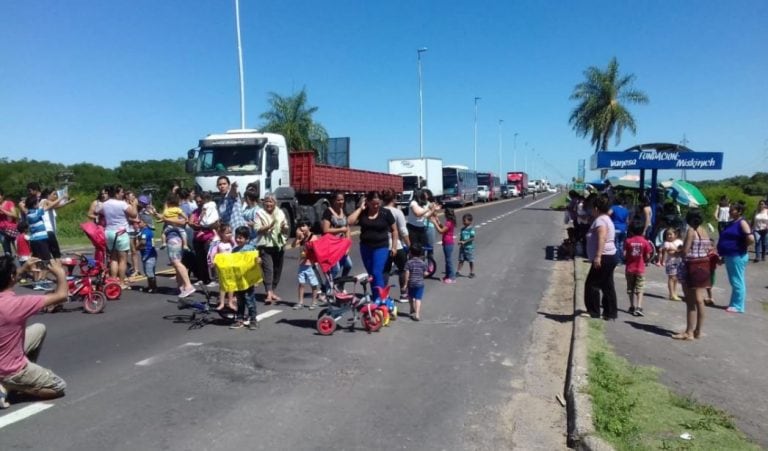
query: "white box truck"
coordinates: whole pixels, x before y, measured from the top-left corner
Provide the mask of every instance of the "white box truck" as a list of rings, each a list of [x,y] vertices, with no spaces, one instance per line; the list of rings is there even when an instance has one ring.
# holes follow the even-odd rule
[[[403,193],[398,203],[407,205],[411,200],[415,190],[423,188],[429,189],[437,200],[441,200],[443,195],[443,164],[442,159],[436,158],[401,158],[399,159],[389,159],[389,173],[395,175],[403,176]]]

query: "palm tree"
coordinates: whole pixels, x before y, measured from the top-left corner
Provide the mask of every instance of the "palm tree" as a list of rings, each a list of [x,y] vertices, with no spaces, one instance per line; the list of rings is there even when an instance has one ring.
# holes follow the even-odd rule
[[[634,118],[624,105],[629,103],[644,104],[649,102],[647,95],[641,91],[633,88],[632,83],[635,78],[635,74],[625,75],[619,74],[619,64],[614,56],[605,71],[593,66],[588,68],[584,73],[586,80],[576,85],[569,99],[579,101],[578,105],[571,114],[569,121],[576,133],[582,137],[591,134],[591,142],[595,147],[595,152],[607,150],[609,139],[615,135],[615,144],[619,144],[623,129],[627,128],[635,135],[636,125]]]
[[[319,108],[307,105],[307,98],[306,89],[302,87],[301,91],[291,96],[284,97],[272,92],[269,99],[271,110],[261,114],[260,118],[266,121],[265,125],[260,128],[264,131],[282,134],[286,139],[289,150],[293,151],[313,149],[317,152],[316,146],[323,149],[328,139],[327,131],[321,124],[313,120],[312,116]]]

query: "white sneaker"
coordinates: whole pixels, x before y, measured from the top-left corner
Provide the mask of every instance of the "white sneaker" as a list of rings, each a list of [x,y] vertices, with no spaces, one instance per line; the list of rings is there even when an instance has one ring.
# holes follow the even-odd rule
[[[10,405],[7,401],[7,395],[8,395],[7,391],[4,386],[0,383],[0,409],[5,409],[9,407],[10,407]]]
[[[219,286],[218,282],[212,281],[205,285],[207,289],[208,288],[215,288]]]

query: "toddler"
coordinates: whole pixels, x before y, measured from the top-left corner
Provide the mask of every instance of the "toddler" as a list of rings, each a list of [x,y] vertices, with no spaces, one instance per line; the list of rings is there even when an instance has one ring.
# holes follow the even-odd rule
[[[474,251],[475,247],[474,243],[475,235],[475,230],[472,225],[473,221],[473,216],[468,213],[462,216],[463,227],[460,232],[460,238],[459,243],[460,247],[459,252],[459,260],[458,269],[456,275],[460,275],[464,262],[468,262],[470,270],[469,278],[475,278],[474,267]]]
[[[220,253],[224,254],[233,252],[234,244],[232,228],[229,224],[220,224],[218,231],[211,244],[211,252],[209,252],[209,261],[212,262],[215,260],[215,255]],[[227,306],[234,311],[238,310],[234,295],[234,292],[226,292],[221,289],[220,294],[219,303],[215,310],[221,310]]]
[[[154,234],[153,230],[147,223],[145,218],[140,218],[138,224],[139,231],[137,237],[138,244],[137,249],[139,250],[144,274],[147,279],[147,287],[145,292],[149,293],[153,293],[157,291],[157,285],[155,272],[157,259],[157,252],[154,246],[153,238]]]
[[[181,219],[188,220],[187,216],[186,216],[180,206],[179,198],[177,194],[171,193],[166,200],[162,215],[162,220],[172,219],[170,220]],[[182,249],[188,249],[187,235],[184,227],[164,223],[162,235],[162,244],[161,248],[165,248],[167,244],[168,238],[176,236],[182,240]]]
[[[660,264],[664,265],[666,273],[668,277],[668,282],[669,300],[680,301],[681,299],[677,294],[677,278],[679,266],[682,262],[681,254],[683,246],[683,242],[678,237],[677,231],[672,228],[668,228],[665,233],[665,241],[662,246],[661,251]]]
[[[212,195],[207,192],[201,193],[201,199],[203,203],[200,219],[200,225],[201,227],[213,229],[220,218],[218,212],[216,204],[212,199]]]
[[[302,250],[299,258],[298,277],[298,301],[293,307],[294,311],[303,308],[304,294],[304,285],[307,284],[311,286],[312,294],[312,302],[308,309],[312,310],[315,309],[318,297],[318,290],[319,284],[312,262],[306,257],[306,244],[317,239],[310,229],[310,222],[306,220],[300,220],[297,226],[296,235],[291,247],[294,248],[301,246]]]
[[[419,243],[413,243],[410,249],[410,258],[405,267],[405,283],[408,288],[408,295],[410,303],[412,321],[420,321],[421,311],[421,304],[423,300],[424,290],[424,275],[427,270],[427,265],[423,259],[423,248]]]
[[[644,233],[645,224],[640,220],[632,222],[628,228],[630,237],[625,240],[624,247],[625,273],[628,294],[630,302],[630,306],[628,313],[635,316],[644,316],[642,305],[644,290],[644,276],[646,267],[646,263],[650,258],[652,254],[653,248],[650,242],[645,238]]]

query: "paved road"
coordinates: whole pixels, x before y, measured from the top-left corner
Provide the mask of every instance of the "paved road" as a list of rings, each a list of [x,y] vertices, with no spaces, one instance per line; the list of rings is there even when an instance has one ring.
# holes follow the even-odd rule
[[[661,368],[661,381],[681,395],[690,395],[702,402],[713,405],[733,415],[737,426],[760,445],[768,449],[768,409],[765,402],[768,386],[765,367],[768,360],[768,315],[762,303],[768,303],[768,263],[750,263],[747,269],[748,293],[746,314],[733,314],[725,312],[730,296],[730,288],[724,266],[718,267],[714,296],[718,306],[707,308],[702,339],[694,341],[673,341],[668,335],[685,330],[685,303],[667,300],[666,278],[663,268],[649,267],[646,275],[645,318],[637,318],[621,312],[618,321],[607,323],[606,336],[620,354],[636,364],[648,364]],[[623,266],[615,271],[620,310],[628,309]]]
[[[10,422],[14,415],[33,415],[1,429],[3,449],[135,450],[140,449],[408,449],[508,449],[510,433],[505,427],[502,409],[513,396],[531,334],[531,326],[551,269],[551,262],[545,260],[545,247],[559,241],[561,214],[548,211],[551,198],[502,201],[472,209],[478,229],[477,248],[477,279],[460,278],[456,285],[444,285],[435,280],[428,283],[422,322],[416,323],[405,317],[378,333],[337,331],[332,337],[319,337],[314,330],[315,313],[282,307],[256,331],[238,330],[212,325],[194,331],[168,318],[178,313],[168,296],[128,292],[120,301],[108,303],[105,314],[93,316],[75,312],[40,316],[50,329],[40,363],[54,369],[69,382],[68,396],[50,403],[21,403],[2,413],[0,424]],[[288,254],[280,295],[286,300],[293,299],[296,252]],[[362,268],[354,245],[355,271]],[[260,314],[269,308],[259,304]]]

